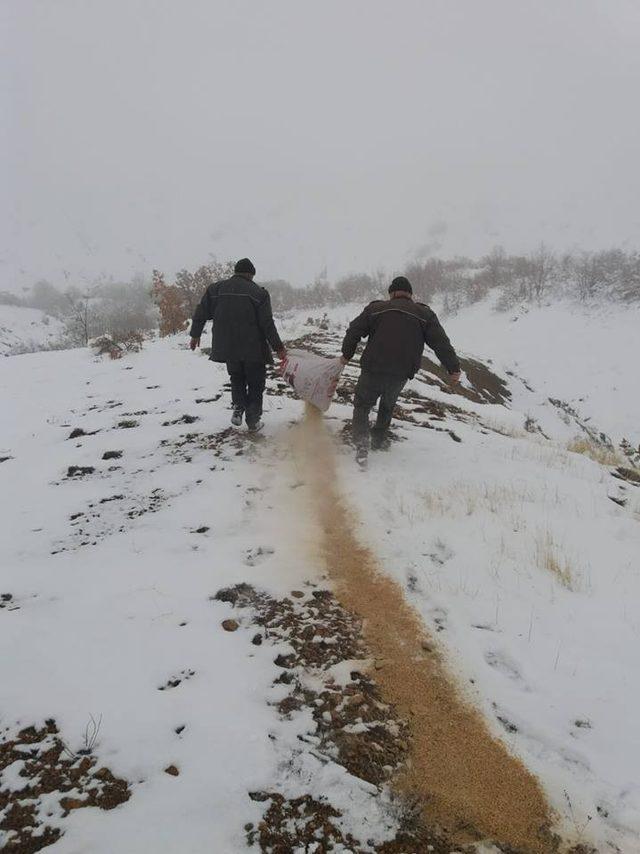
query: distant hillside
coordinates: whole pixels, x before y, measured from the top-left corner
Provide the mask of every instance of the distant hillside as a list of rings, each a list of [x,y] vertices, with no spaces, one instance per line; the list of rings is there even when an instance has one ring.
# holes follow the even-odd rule
[[[53,347],[60,341],[63,325],[59,320],[39,310],[18,306],[0,305],[0,355],[12,355],[46,349]]]

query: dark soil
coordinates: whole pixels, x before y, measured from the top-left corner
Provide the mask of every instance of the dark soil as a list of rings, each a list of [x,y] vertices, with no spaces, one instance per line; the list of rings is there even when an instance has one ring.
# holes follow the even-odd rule
[[[222,396],[222,393],[219,393],[209,398],[196,398],[195,401],[196,404],[211,403],[217,402]]]
[[[69,466],[67,470],[67,477],[82,477],[91,474],[95,473],[95,468],[91,466]]]
[[[187,414],[185,414],[180,417],[176,419],[168,421],[163,422],[161,426],[170,426],[178,424],[191,424],[199,420],[199,416],[194,416]]]
[[[224,460],[228,460],[235,456],[242,456],[245,452],[254,450],[256,444],[262,442],[264,437],[259,434],[252,434],[229,427],[215,434],[207,434],[194,432],[183,434],[174,439],[163,439],[160,444],[175,462],[191,462],[194,454],[199,451],[211,452],[212,456]]]
[[[632,484],[636,486],[640,486],[640,471],[634,469],[623,467],[617,467],[615,471],[612,473],[614,477]]]
[[[85,436],[89,436],[97,434],[99,430],[90,431],[86,431],[82,428],[74,428],[70,434],[69,433],[68,439],[74,439],[79,438]]]
[[[0,596],[0,610],[5,609],[9,611],[19,610],[19,606],[11,593],[2,593]]]
[[[365,660],[370,655],[362,640],[360,619],[340,606],[331,591],[311,588],[291,591],[290,596],[278,600],[246,584],[220,590],[213,598],[243,612],[237,622],[254,632],[252,643],[288,644],[292,652],[278,654],[274,662],[281,671],[274,683],[289,685],[289,694],[275,706],[285,720],[305,710],[311,710],[315,729],[307,735],[316,755],[342,765],[349,773],[377,786],[386,783],[407,758],[409,733],[407,725],[381,697],[374,679],[357,669],[353,670],[346,684],[337,684],[327,669],[342,661]],[[456,848],[434,830],[425,828],[419,815],[406,802],[398,806],[398,832],[394,840],[375,847],[344,833],[337,821],[342,814],[327,799],[317,800],[308,794],[295,799],[287,799],[280,792],[250,792],[251,799],[269,804],[258,827],[247,826],[247,843],[272,854],[287,854],[295,850],[331,851],[339,844],[349,846],[354,853],[377,852],[388,854],[430,851],[439,854],[452,851]],[[302,674],[310,672],[322,679],[323,689],[312,690],[302,684]]]
[[[435,833],[427,831],[420,823],[419,819],[409,811],[401,819],[401,826],[394,839],[376,845],[371,841],[361,841],[340,828],[339,823],[342,813],[330,804],[327,799],[315,799],[309,795],[288,799],[276,792],[257,791],[248,793],[252,800],[269,804],[261,822],[255,827],[249,823],[245,827],[248,846],[259,845],[260,851],[272,854],[289,854],[293,851],[312,851],[319,854],[336,850],[337,845],[346,846],[352,854],[452,854],[460,850]]]
[[[549,402],[560,411],[564,413],[568,424],[571,419],[595,444],[612,451],[614,448],[612,441],[606,434],[589,424],[587,419],[583,418],[571,405],[559,399],[548,398]]]
[[[158,687],[159,692],[178,687],[181,684],[195,675],[195,671],[188,669],[180,672],[178,676],[171,677],[162,685]]]
[[[424,378],[429,384],[438,386],[444,391],[461,396],[478,403],[490,403],[508,405],[511,399],[511,393],[505,379],[499,376],[484,364],[472,359],[460,358],[461,367],[472,389],[459,385],[453,386],[449,383],[446,371],[429,357],[423,355],[422,368],[439,379],[439,382]]]
[[[24,779],[24,786],[16,790],[0,789],[0,828],[9,836],[3,847],[4,854],[32,854],[56,842],[64,834],[60,828],[47,825],[41,810],[41,797],[53,795],[65,817],[73,810],[88,807],[110,810],[127,801],[131,794],[128,782],[115,777],[107,767],[98,767],[97,759],[90,755],[79,756],[68,751],[60,737],[55,721],[49,719],[40,730],[33,726],[22,729],[16,736],[10,736],[7,729],[0,736],[0,772],[19,759],[25,762],[19,776]]]
[[[106,451],[102,456],[102,460],[119,459],[123,456],[123,451],[119,450],[112,451]]]

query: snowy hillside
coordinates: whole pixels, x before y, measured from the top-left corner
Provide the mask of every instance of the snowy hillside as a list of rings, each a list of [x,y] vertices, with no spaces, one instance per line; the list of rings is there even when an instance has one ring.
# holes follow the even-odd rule
[[[0,355],[9,355],[47,349],[58,343],[63,331],[62,325],[59,320],[39,310],[17,306],[0,305]]]
[[[640,484],[630,461],[600,447],[605,464],[566,449],[590,414],[612,436],[628,435],[636,400],[621,394],[617,422],[604,405],[582,408],[577,420],[547,398],[574,401],[588,385],[576,367],[571,387],[553,374],[534,374],[533,343],[517,365],[507,344],[473,329],[462,315],[448,324],[454,340],[467,355],[494,356],[497,377],[478,363],[466,362],[471,381],[456,395],[432,371],[423,370],[402,393],[390,451],[371,455],[368,472],[358,471],[349,442],[350,405],[357,366],[348,366],[325,420],[313,419],[274,375],[268,382],[264,433],[254,438],[230,428],[227,374],[177,338],[150,343],[143,352],[114,362],[93,357],[85,350],[31,354],[1,361],[0,479],[2,486],[0,557],[0,848],[9,852],[203,854],[207,852],[394,852],[515,851],[533,854],[640,851],[640,738],[637,725],[640,568]],[[339,310],[326,330],[291,318],[281,331],[289,342],[335,355],[350,309]],[[501,376],[501,364],[518,368],[518,376]]]
[[[452,338],[462,350],[493,360],[497,371],[510,371],[534,388],[535,399],[541,401],[548,397],[559,398],[568,404],[586,421],[591,421],[611,437],[616,444],[624,437],[637,447],[640,443],[640,373],[637,368],[640,358],[640,305],[603,304],[599,306],[582,306],[573,302],[501,312],[493,311],[491,300],[465,308],[445,321]]]

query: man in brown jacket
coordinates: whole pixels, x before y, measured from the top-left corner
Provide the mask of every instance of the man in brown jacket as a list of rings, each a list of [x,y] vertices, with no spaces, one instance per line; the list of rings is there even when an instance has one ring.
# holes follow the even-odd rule
[[[372,432],[371,443],[375,449],[385,445],[396,401],[407,380],[413,377],[420,367],[425,343],[433,349],[454,383],[460,381],[460,365],[457,355],[436,315],[428,306],[413,300],[412,286],[406,277],[401,276],[394,279],[389,288],[389,299],[371,302],[351,323],[342,343],[342,357],[345,364],[353,357],[360,339],[368,336],[368,341],[361,358],[361,373],[355,389],[353,420],[353,437],[357,450],[356,458],[362,466],[366,465],[370,440],[369,414],[376,401],[380,399],[375,427]]]

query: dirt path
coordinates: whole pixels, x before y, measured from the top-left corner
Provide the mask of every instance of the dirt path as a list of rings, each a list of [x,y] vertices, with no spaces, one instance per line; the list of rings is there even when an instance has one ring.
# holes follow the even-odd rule
[[[307,483],[320,529],[320,553],[342,604],[363,617],[365,641],[376,657],[376,679],[387,701],[392,702],[411,727],[411,763],[396,780],[399,789],[417,797],[424,806],[425,816],[430,825],[438,824],[460,843],[483,839],[529,854],[548,854],[559,850],[557,837],[550,832],[554,817],[537,779],[490,733],[480,713],[465,701],[442,662],[415,611],[408,605],[399,586],[381,572],[374,555],[357,540],[353,516],[339,491],[333,442],[321,417],[308,413],[304,421],[291,430],[291,447],[297,469]]]

